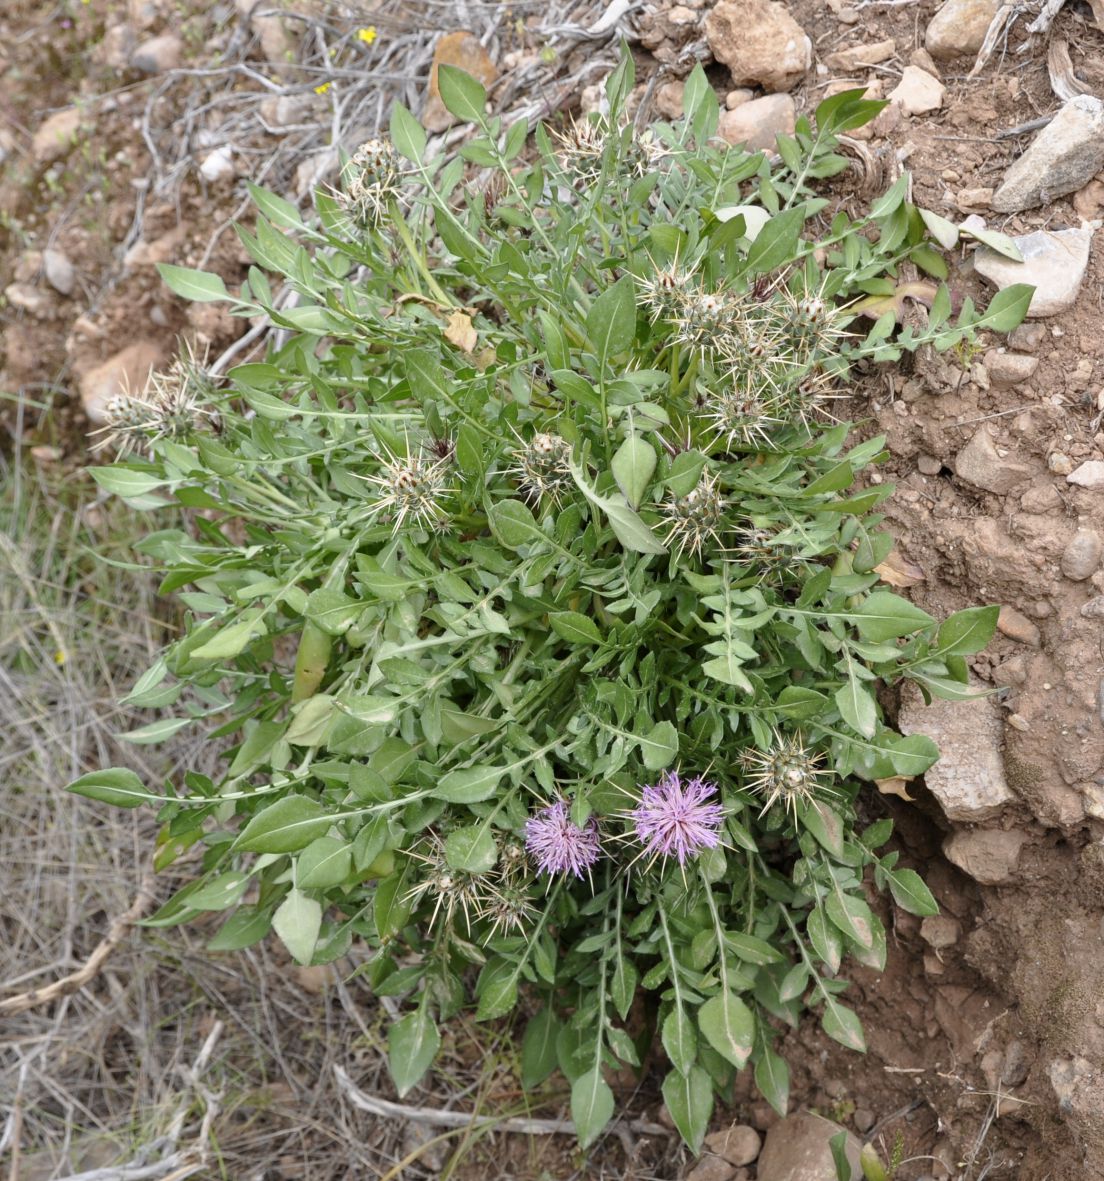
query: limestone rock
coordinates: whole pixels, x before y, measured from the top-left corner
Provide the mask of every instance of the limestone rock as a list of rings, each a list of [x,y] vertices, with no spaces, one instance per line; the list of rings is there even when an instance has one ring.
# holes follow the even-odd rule
[[[1015,283],[1025,283],[1035,287],[1027,315],[1034,318],[1045,318],[1067,310],[1076,300],[1087,268],[1093,231],[1090,227],[1057,231],[1038,231],[1013,239],[1023,258],[1024,262],[1015,262],[987,248],[979,249],[974,259],[977,272],[1000,289]]]
[[[70,107],[57,112],[48,118],[39,127],[32,138],[32,154],[36,162],[42,165],[46,165],[64,157],[71,149],[81,129],[83,122],[82,112],[77,107]]]
[[[945,914],[925,917],[921,922],[920,933],[922,939],[935,949],[941,949],[955,944],[959,938],[960,930],[958,922]]]
[[[1079,528],[1064,550],[1060,562],[1062,573],[1069,579],[1075,581],[1085,581],[1098,569],[1104,548],[1101,537],[1095,530],[1087,528]]]
[[[656,92],[656,108],[667,119],[672,121],[682,118],[684,111],[684,95],[685,83],[680,80],[673,80],[660,86]]]
[[[977,822],[993,817],[1015,798],[1007,784],[1002,756],[1003,722],[999,708],[989,696],[956,702],[935,698],[926,706],[918,689],[906,683],[897,725],[903,734],[928,734],[939,748],[940,758],[925,774],[926,784],[950,820]],[[971,685],[980,692],[982,685]]]
[[[919,115],[942,108],[945,87],[939,80],[918,67],[910,65],[904,69],[900,83],[887,96],[889,101],[898,105],[909,115]]]
[[[944,840],[943,850],[948,860],[981,884],[991,885],[1003,883],[1011,879],[1015,872],[1026,835],[1017,829],[1009,831],[979,829],[957,831]]]
[[[42,260],[43,270],[48,283],[56,290],[63,295],[70,295],[74,289],[76,278],[76,273],[73,264],[65,254],[52,249],[46,249],[43,253]]]
[[[40,289],[30,284],[17,282],[8,285],[4,290],[4,295],[11,306],[36,318],[43,318],[49,313],[49,299]]]
[[[849,73],[866,66],[878,64],[894,56],[896,48],[893,38],[882,41],[852,46],[828,55],[824,63],[831,69]]]
[[[1041,634],[1038,627],[1019,611],[1007,605],[1001,605],[999,612],[997,627],[1001,633],[1018,642],[1036,648],[1041,647]]]
[[[788,90],[808,71],[812,63],[812,42],[784,5],[773,0],[719,0],[705,19],[706,39],[716,60],[728,66],[735,86],[758,85],[767,91],[778,92]]]
[[[1008,213],[1037,207],[1085,186],[1104,165],[1104,101],[1091,95],[1080,95],[1068,100],[1051,122],[1041,130],[1027,149],[1010,167],[993,197],[992,207],[999,212]]]
[[[925,36],[925,46],[933,58],[946,60],[963,54],[976,54],[981,47],[990,24],[1003,0],[948,0],[929,22]]]
[[[984,360],[992,385],[1001,388],[1017,386],[1029,379],[1038,367],[1039,362],[1038,358],[1030,355],[1004,352],[993,349],[986,352]]]
[[[104,362],[84,374],[79,380],[79,391],[85,414],[94,425],[102,425],[106,420],[106,409],[112,398],[126,393],[139,393],[144,389],[151,371],[160,363],[162,356],[160,346],[150,341],[139,341],[126,347]]]
[[[830,1140],[844,1130],[838,1124],[810,1112],[798,1112],[775,1123],[769,1130],[758,1162],[757,1181],[837,1181],[837,1173],[830,1146]],[[854,1135],[847,1133],[845,1151],[855,1176],[860,1175],[859,1155],[862,1145]]]
[[[789,95],[773,94],[746,102],[734,109],[721,112],[718,129],[721,136],[732,145],[744,145],[750,151],[774,151],[778,134],[792,134],[795,128],[796,110],[793,99]]]
[[[722,1157],[732,1165],[741,1166],[749,1164],[757,1158],[760,1152],[761,1144],[759,1133],[748,1125],[735,1125],[724,1130],[712,1133],[705,1138],[705,1146],[711,1152]]]
[[[1104,461],[1096,460],[1091,460],[1083,463],[1067,475],[1067,483],[1091,489],[1104,487]]]
[[[999,453],[986,427],[982,424],[955,458],[954,469],[959,478],[980,489],[999,495],[1008,494],[1014,487],[1035,475],[1035,468],[1029,464]]]
[[[1040,324],[1025,322],[1016,327],[1009,335],[1007,339],[1008,346],[1018,351],[1032,353],[1039,348],[1046,336],[1046,327]]]
[[[175,69],[180,66],[183,50],[183,43],[180,38],[173,34],[166,34],[151,39],[138,46],[131,58],[131,64],[135,69],[148,74],[159,74]]]
[[[686,1181],[734,1181],[738,1169],[722,1157],[707,1154],[700,1159],[686,1176]]]

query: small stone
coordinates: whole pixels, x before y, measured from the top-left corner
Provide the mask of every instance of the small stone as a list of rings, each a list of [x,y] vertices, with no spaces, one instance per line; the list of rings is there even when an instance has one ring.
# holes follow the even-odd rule
[[[1098,217],[1104,205],[1104,181],[1094,179],[1074,194],[1072,202],[1074,210],[1083,221]]]
[[[940,460],[928,454],[920,454],[917,459],[917,468],[923,474],[929,476],[936,476],[941,472],[943,466]]]
[[[982,45],[989,27],[1003,0],[948,0],[929,22],[925,36],[925,46],[934,58],[943,60],[966,54],[976,54]]]
[[[956,195],[955,202],[958,208],[963,212],[970,212],[979,208],[988,208],[991,203],[994,191],[991,187],[964,188]]]
[[[1000,607],[997,624],[998,630],[1009,638],[1032,647],[1037,648],[1041,646],[1041,634],[1037,626],[1024,615],[1013,607],[1005,605]]]
[[[41,318],[49,312],[49,299],[41,290],[27,283],[13,283],[4,288],[4,296],[13,307],[25,312],[32,317]]]
[[[769,1130],[758,1164],[757,1181],[837,1181],[838,1175],[830,1145],[831,1140],[845,1130],[839,1124],[809,1112],[798,1112],[779,1121]],[[854,1176],[860,1175],[860,1141],[848,1131],[845,1137],[845,1152]]]
[[[183,44],[180,38],[172,34],[166,34],[148,40],[140,45],[132,55],[131,64],[135,69],[148,74],[160,74],[180,67],[183,48]]]
[[[874,1113],[868,1109],[864,1108],[856,1108],[852,1115],[852,1121],[857,1130],[861,1133],[865,1134],[873,1127],[876,1121],[876,1117]]]
[[[940,109],[943,104],[945,88],[939,80],[918,67],[909,65],[904,69],[900,83],[887,95],[889,102],[899,104],[908,115],[917,115]]]
[[[828,55],[825,59],[825,63],[830,69],[846,72],[852,72],[863,67],[879,64],[893,57],[896,51],[896,46],[893,38],[873,43],[852,46]]]
[[[733,110],[754,98],[754,92],[746,88],[738,88],[727,92],[725,103],[727,109]]]
[[[1012,239],[1023,257],[1023,262],[1013,261],[985,247],[978,250],[975,256],[976,271],[1000,289],[1015,283],[1029,284],[1035,287],[1028,309],[1028,317],[1039,318],[1053,316],[1070,308],[1076,300],[1087,267],[1093,234],[1092,227],[1057,231],[1039,231]]]
[[[1034,474],[1036,469],[1030,464],[1000,455],[987,429],[982,425],[975,433],[967,444],[956,456],[954,466],[956,475],[973,486],[998,495],[1004,495]]]
[[[292,970],[292,975],[295,981],[303,991],[316,995],[323,993],[340,981],[340,975],[335,965],[331,963],[320,965],[295,966]]]
[[[61,252],[51,249],[47,249],[43,252],[42,261],[43,269],[46,279],[55,290],[64,295],[70,295],[74,289],[76,278],[75,268],[67,256]]]
[[[1047,466],[1049,471],[1056,475],[1060,475],[1069,476],[1073,470],[1073,462],[1071,458],[1062,452],[1056,451],[1049,454],[1047,460]]]
[[[1000,388],[1016,386],[1028,380],[1038,367],[1039,361],[1037,357],[1014,353],[1007,353],[993,349],[985,353],[984,362],[993,386]]]
[[[719,133],[729,144],[743,145],[750,151],[773,151],[778,134],[793,134],[796,121],[796,110],[794,102],[790,95],[772,94],[745,103],[733,110],[728,110],[721,113],[718,127]]]
[[[234,154],[233,149],[230,145],[223,145],[206,155],[199,165],[199,171],[205,180],[212,183],[235,176],[236,170],[233,159]]]
[[[1008,170],[993,199],[993,208],[999,212],[1008,213],[1037,207],[1083,187],[1104,167],[1104,102],[1091,95],[1079,95],[1069,100]]]
[[[979,829],[959,831],[952,834],[943,842],[943,850],[948,860],[981,884],[994,885],[1009,881],[1016,871],[1022,847],[1026,840],[1026,834],[1017,830],[1008,831]]]
[[[32,140],[32,154],[37,164],[46,165],[64,157],[71,149],[81,129],[83,121],[82,112],[75,106],[60,111],[51,116],[40,125]]]
[[[735,1126],[708,1135],[705,1139],[705,1144],[708,1149],[733,1165],[738,1166],[749,1164],[758,1157],[761,1146],[759,1133],[748,1125],[733,1125]]]
[[[928,73],[937,78],[941,77],[939,68],[926,48],[922,47],[918,47],[912,51],[909,57],[909,64],[914,65],[924,70]]]
[[[1026,1081],[1029,1071],[1029,1065],[1027,1051],[1023,1043],[1017,1039],[1013,1039],[1006,1047],[1003,1055],[1000,1078],[1004,1085],[1012,1087],[1020,1086]]]
[[[1104,461],[1092,460],[1081,464],[1067,476],[1067,483],[1091,489],[1098,488],[1104,486]]]
[[[79,391],[85,414],[94,425],[102,425],[106,420],[106,407],[115,396],[130,393],[139,393],[144,389],[151,371],[160,363],[162,355],[159,345],[149,341],[140,341],[126,347],[104,362],[84,374],[79,380]]]
[[[698,16],[693,9],[683,5],[676,5],[667,11],[666,16],[669,23],[676,26],[683,26],[697,23]]]
[[[940,751],[939,760],[926,772],[925,782],[950,820],[976,822],[994,817],[1016,798],[1007,786],[1002,754],[1004,728],[1000,707],[987,695],[956,703],[936,698],[926,706],[919,691],[906,682],[897,726],[904,735],[923,734],[932,737]],[[975,683],[970,686],[976,692],[985,687]]]
[[[702,1157],[686,1176],[686,1181],[732,1181],[736,1173],[736,1167],[721,1157],[708,1154]]]
[[[735,86],[759,86],[770,92],[786,91],[803,77],[812,66],[812,42],[784,5],[773,0],[719,0],[705,18],[706,39],[715,59],[728,66]]]
[[[1080,611],[1080,615],[1085,618],[1104,618],[1104,596],[1097,596],[1090,600],[1081,607]]]
[[[682,118],[684,114],[684,95],[685,83],[680,80],[672,80],[660,86],[656,92],[656,106],[659,112],[666,118],[673,121]]]
[[[1046,336],[1046,329],[1044,325],[1036,323],[1025,322],[1016,327],[1008,336],[1008,346],[1018,351],[1025,352],[1036,352]]]
[[[857,9],[850,7],[840,9],[837,18],[841,24],[848,25],[853,25],[858,23],[861,18],[861,14]]]
[[[940,914],[926,917],[922,920],[920,927],[920,935],[930,946],[938,950],[951,946],[958,941],[960,934],[959,923],[948,916]]]
[[[1101,537],[1095,530],[1080,527],[1063,552],[1060,564],[1062,573],[1072,581],[1083,581],[1089,578],[1099,566],[1104,547]]]

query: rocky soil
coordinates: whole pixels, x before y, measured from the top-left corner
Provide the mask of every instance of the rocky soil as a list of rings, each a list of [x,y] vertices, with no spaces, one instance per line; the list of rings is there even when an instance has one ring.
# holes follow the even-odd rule
[[[878,906],[892,936],[887,973],[854,972],[856,998],[872,1047],[864,1059],[846,1053],[810,1025],[785,1039],[797,1104],[831,1118],[888,1156],[899,1135],[905,1158],[900,1179],[1104,1177],[1104,1009],[1098,985],[1104,950],[1104,365],[1102,216],[1104,183],[1104,7],[1071,0],[1039,24],[1039,3],[1020,3],[986,41],[1000,0],[720,0],[599,5],[577,19],[599,32],[563,44],[562,84],[544,108],[593,104],[618,31],[637,48],[645,117],[677,117],[683,77],[701,60],[725,103],[721,135],[766,150],[828,94],[860,85],[890,105],[846,145],[856,164],[835,193],[856,204],[908,169],[914,201],[973,232],[951,257],[953,293],[981,300],[1013,281],[1036,285],[1028,321],[1003,342],[866,373],[846,413],[887,438],[892,461],[874,477],[898,485],[887,512],[901,543],[898,585],[934,615],[989,601],[1002,606],[997,640],[972,664],[981,698],[962,706],[887,699],[903,731],[931,733],[944,755],[926,779],[866,801],[870,814],[895,817],[904,861],[922,870],[944,913],[923,921]],[[212,47],[278,79],[300,50],[292,23],[203,5],[181,24],[161,0],[90,0],[47,37],[35,3],[14,3],[0,17],[0,61],[9,84],[0,95],[0,324],[4,417],[42,464],[83,463],[83,435],[124,381],[138,384],[185,339],[218,355],[248,327],[209,305],[182,306],[156,279],[156,261],[207,266],[238,282],[246,259],[226,224],[244,213],[242,180],[278,160],[265,182],[300,198],[333,161],[317,153],[326,100],[310,78],[284,76],[274,92],[255,96],[233,142],[180,68],[211,61]],[[688,1174],[695,1181],[832,1181],[825,1120],[803,1113],[780,1122],[742,1079],[733,1106]],[[525,10],[510,34],[480,39],[493,95],[516,103],[518,86],[551,43],[541,15]],[[1013,237],[1025,261],[1015,263],[983,243],[991,229]],[[421,105],[426,71],[407,83],[409,106]],[[184,129],[189,151],[173,155],[168,138]],[[479,54],[454,41],[460,64]],[[295,153],[276,149],[299,134]]]

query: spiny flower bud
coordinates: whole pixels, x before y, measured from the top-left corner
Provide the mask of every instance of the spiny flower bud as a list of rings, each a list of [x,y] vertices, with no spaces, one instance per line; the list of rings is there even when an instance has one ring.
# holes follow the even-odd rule
[[[400,194],[401,174],[395,150],[389,142],[373,138],[361,145],[350,159],[344,171],[345,192],[338,194],[338,199],[357,226],[363,229],[375,229],[384,223],[390,205]]]
[[[638,304],[646,310],[652,323],[662,320],[675,320],[682,309],[685,289],[691,278],[691,272],[680,270],[675,264],[656,271],[654,275],[639,279]]]
[[[696,487],[685,496],[672,498],[661,507],[668,526],[665,544],[676,546],[680,554],[687,552],[696,557],[700,556],[708,540],[719,546],[719,534],[723,524],[726,503],[717,486],[717,476],[704,471]]]
[[[402,457],[390,455],[383,461],[380,473],[364,477],[377,491],[377,498],[370,510],[392,523],[396,534],[408,525],[439,529],[447,523],[447,513],[442,501],[453,492],[448,481],[449,460],[421,451]]]
[[[570,472],[571,447],[566,441],[557,435],[541,431],[514,452],[515,466],[511,469],[527,498],[535,502],[545,499],[557,505],[561,497],[573,484]]]
[[[824,778],[831,774],[821,766],[822,754],[807,748],[800,732],[784,735],[775,730],[770,747],[763,751],[750,746],[744,750],[740,757],[747,774],[746,784],[749,789],[766,797],[761,816],[780,803],[796,818],[798,806],[811,802],[819,791],[825,788]]]

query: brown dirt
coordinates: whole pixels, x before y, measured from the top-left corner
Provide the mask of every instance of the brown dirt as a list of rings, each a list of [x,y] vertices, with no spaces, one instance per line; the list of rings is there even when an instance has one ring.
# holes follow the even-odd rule
[[[1036,628],[1001,635],[972,664],[978,678],[1004,690],[1006,771],[1018,802],[992,825],[1020,828],[1028,837],[1016,878],[1003,886],[979,886],[944,860],[940,844],[952,827],[921,785],[914,805],[881,795],[866,801],[872,815],[893,815],[904,862],[921,869],[959,935],[938,951],[921,938],[919,921],[878,902],[891,937],[886,973],[855,969],[852,1001],[866,1026],[871,1051],[862,1059],[843,1050],[808,1022],[781,1043],[792,1067],[794,1101],[848,1122],[856,1108],[876,1113],[884,1150],[901,1134],[908,1163],[899,1174],[1023,1179],[1104,1176],[1104,1012],[1098,982],[1104,908],[1104,828],[1098,817],[1104,750],[1098,694],[1104,656],[1099,621],[1080,616],[1081,605],[1104,590],[1104,575],[1073,583],[1058,568],[1063,547],[1079,524],[1104,529],[1101,492],[1074,488],[1046,466],[1055,451],[1074,462],[1104,458],[1096,400],[1104,374],[1100,298],[1104,285],[1104,252],[1098,239],[1077,306],[1045,322],[1034,377],[1012,389],[991,386],[977,356],[870,373],[850,411],[887,437],[892,460],[880,475],[899,486],[887,512],[904,550],[925,575],[908,593],[936,616],[985,601],[1014,606]],[[242,327],[203,306],[190,312],[165,291],[149,263],[122,260],[138,240],[158,244],[163,260],[218,269],[232,284],[245,262],[232,235],[212,236],[241,206],[238,182],[204,183],[191,172],[165,196],[148,197],[141,185],[152,164],[139,131],[150,82],[111,64],[105,39],[122,5],[105,0],[70,5],[46,17],[35,0],[13,0],[0,17],[0,124],[13,144],[0,176],[0,274],[37,285],[46,300],[40,315],[2,307],[3,419],[32,444],[60,444],[68,462],[80,464],[84,422],[72,389],[82,373],[139,336],[169,351],[182,330],[218,350]],[[905,154],[916,202],[955,219],[961,190],[994,186],[1030,137],[993,138],[997,132],[1055,110],[1042,44],[1017,54],[1024,33],[1017,26],[1008,49],[971,80],[969,57],[940,65],[948,94],[939,113],[880,124],[866,145]],[[613,1142],[607,1155],[583,1166],[562,1141],[496,1137],[474,1148],[460,1176],[508,1175],[674,1177],[679,1167],[665,1147],[641,1142],[629,1157]],[[898,54],[869,75],[889,89],[922,41],[935,1],[864,7],[858,24],[840,21],[836,0],[793,0],[789,8],[814,41],[817,62],[842,47],[894,37]],[[1006,497],[981,492],[954,476],[954,457],[979,427],[1036,474]],[[94,129],[62,160],[44,169],[30,155],[30,136],[46,114],[79,99],[94,113]],[[1074,66],[1087,85],[1104,95],[1104,40],[1080,4],[1070,3],[1054,27],[1071,42]],[[699,26],[665,23],[670,3],[659,0],[646,42],[673,77],[683,74],[702,52]],[[988,221],[1008,234],[1079,225],[1072,197],[1026,213]],[[73,296],[61,296],[41,281],[27,252],[48,246],[68,254],[80,276]],[[206,5],[194,5],[183,23],[187,54],[206,62],[207,41],[226,32]],[[767,1128],[775,1118],[743,1077],[724,1117]],[[951,283],[958,294],[984,299],[988,294],[962,256]],[[157,113],[162,136],[195,96],[184,87]],[[800,110],[810,111],[833,78],[826,72],[794,92]],[[516,1098],[505,1066],[485,1097],[490,1106]],[[656,1118],[656,1079],[646,1077],[633,1106]],[[317,1015],[306,1003],[292,1014],[306,1032]],[[170,25],[166,9],[142,33],[150,37]],[[485,1051],[474,1038],[458,1059]],[[722,95],[727,72],[710,67]],[[295,1103],[270,1108],[293,1119]],[[295,1142],[319,1152],[322,1138]],[[655,67],[641,54],[642,74]]]

